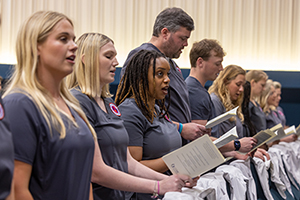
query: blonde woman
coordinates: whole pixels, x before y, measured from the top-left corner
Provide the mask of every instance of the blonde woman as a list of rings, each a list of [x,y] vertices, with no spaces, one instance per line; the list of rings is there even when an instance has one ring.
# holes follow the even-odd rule
[[[103,159],[94,168],[94,174],[92,179],[94,199],[117,200],[121,200],[128,199],[131,193],[127,193],[127,199],[124,191],[163,194],[168,191],[181,191],[182,186],[193,186],[195,183],[188,176],[176,175],[169,177],[151,170],[140,163],[133,159],[127,147],[129,142],[128,135],[121,118],[122,114],[114,102],[109,91],[109,83],[113,82],[118,61],[116,57],[117,53],[113,41],[106,36],[99,33],[85,33],[77,40],[78,50],[76,54],[76,63],[74,69],[74,73],[67,77],[67,81],[72,93],[79,101],[82,107],[97,135],[98,146],[101,148],[101,156]]]
[[[266,85],[265,89],[262,94],[260,100],[260,105],[261,105],[266,116],[267,128],[270,128],[282,122],[276,109],[276,108],[278,105],[278,98],[277,93],[274,86],[274,82],[270,79],[268,79],[266,83]],[[281,139],[280,141],[291,142],[296,140],[298,135],[292,134],[291,135]],[[283,124],[282,125],[284,128]]]
[[[276,102],[277,96],[273,82],[270,78],[266,82],[265,89],[262,93],[262,94],[259,100],[259,104],[260,104],[262,108],[264,113],[265,113],[266,117],[267,128],[270,128],[276,125],[281,122],[276,111]]]
[[[236,65],[229,65],[222,71],[220,73],[216,80],[214,81],[212,86],[209,88],[208,92],[210,93],[213,104],[214,104],[216,115],[217,116],[230,110],[238,106],[237,115],[236,117],[233,117],[219,124],[218,134],[212,136],[219,137],[235,126],[237,127],[237,131],[239,138],[246,137],[245,132],[243,129],[242,120],[243,122],[243,115],[241,111],[241,104],[243,100],[243,86],[245,82],[245,74],[246,74],[245,70],[240,67]]]
[[[238,106],[239,106],[236,117],[233,117],[225,121],[218,125],[218,130],[217,134],[211,136],[218,137],[232,129],[235,125],[239,139],[251,136],[246,134],[250,133],[249,132],[248,127],[243,125],[244,115],[243,117],[242,110],[243,94],[244,90],[245,78],[246,71],[239,66],[235,65],[229,65],[221,72],[208,91],[210,94],[215,110],[217,116],[222,114]],[[226,156],[233,156],[238,159],[245,159],[249,156],[245,156],[236,152],[229,152],[227,153],[222,153]],[[239,140],[235,140],[234,146],[236,151],[240,150],[241,146],[241,142]],[[251,139],[247,145],[253,147],[257,141],[253,138],[249,137]]]
[[[94,154],[94,143],[95,133],[76,100],[70,93],[65,85],[64,77],[72,72],[77,46],[74,41],[75,38],[72,21],[62,13],[41,11],[34,14],[25,21],[18,32],[16,46],[17,65],[4,95],[4,103],[9,121],[13,139],[15,155],[15,166],[13,179],[16,199],[26,200],[31,199],[39,200],[68,199],[87,199],[91,198],[90,186]]]
[[[282,86],[281,86],[280,82],[276,81],[273,81],[274,86],[276,94],[277,94],[276,103],[276,108],[278,115],[278,116],[281,121],[283,127],[288,128],[286,125],[286,118],[284,114],[283,110],[279,105],[281,98],[281,90]]]
[[[268,77],[266,73],[261,70],[250,70],[246,75],[246,80],[250,83],[251,87],[250,97],[249,108],[249,113],[250,119],[255,128],[256,132],[258,132],[267,128],[266,119],[266,117],[263,111],[258,102],[257,102],[261,95],[264,90]]]

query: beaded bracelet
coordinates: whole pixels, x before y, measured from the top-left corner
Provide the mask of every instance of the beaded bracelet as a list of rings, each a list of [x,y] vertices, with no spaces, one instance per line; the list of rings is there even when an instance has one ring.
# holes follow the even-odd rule
[[[182,123],[179,123],[178,133],[179,132],[181,134],[183,127]]]
[[[154,191],[152,196],[150,197],[153,199],[157,199],[157,198],[159,195],[159,181],[157,181],[156,183],[155,181]],[[156,189],[156,184],[157,186],[157,192]]]

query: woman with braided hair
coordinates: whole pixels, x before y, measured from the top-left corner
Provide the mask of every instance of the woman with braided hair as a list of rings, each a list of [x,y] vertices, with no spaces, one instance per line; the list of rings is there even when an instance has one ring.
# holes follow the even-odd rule
[[[168,116],[167,109],[164,105],[164,101],[165,97],[168,93],[169,83],[170,81],[169,76],[170,66],[163,54],[155,51],[141,50],[133,56],[128,64],[124,75],[119,84],[116,96],[116,102],[122,114],[121,118],[124,120],[124,124],[129,136],[129,150],[133,158],[148,167],[158,172],[169,174],[168,169],[161,157],[166,154],[182,146],[181,136],[180,135],[176,124],[172,123]],[[150,199],[150,195],[140,194],[136,194],[138,199]]]
[[[181,147],[181,138],[176,125],[169,120],[167,111],[164,102],[165,95],[167,94],[170,80],[168,76],[170,68],[168,62],[162,54],[158,52],[144,50],[140,50],[131,60],[128,65],[118,88],[116,96],[116,103],[119,107],[122,114],[121,118],[124,120],[124,124],[129,135],[129,150],[133,157],[145,165],[159,172],[165,173],[168,169],[161,157],[167,153]]]

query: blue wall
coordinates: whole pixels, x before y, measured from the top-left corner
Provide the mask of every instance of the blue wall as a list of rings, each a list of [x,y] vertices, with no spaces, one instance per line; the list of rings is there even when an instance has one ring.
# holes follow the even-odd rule
[[[10,65],[0,64],[0,76],[1,76],[5,79],[7,79],[9,77],[11,69],[13,68],[13,65]]]
[[[282,98],[280,104],[284,111],[287,119],[287,125],[293,125],[297,126],[300,122],[300,72],[275,71],[265,71],[268,75],[270,79],[280,82],[282,85]],[[6,65],[0,64],[0,74],[3,78],[7,79],[9,76],[11,71],[12,65]],[[115,94],[118,84],[120,80],[120,74],[121,68],[117,68],[115,80],[110,86],[111,94]],[[189,74],[189,69],[181,69],[182,73],[185,79]],[[212,84],[209,82],[205,85],[208,87]]]
[[[293,125],[297,126],[300,122],[300,72],[275,71],[265,71],[268,75],[270,79],[280,82],[282,85],[282,92],[280,105],[283,109],[287,119],[287,125]],[[117,68],[116,74],[115,81],[111,84],[110,89],[113,94],[115,94],[116,89],[120,79],[120,75],[121,68]],[[184,78],[186,78],[189,74],[190,69],[181,69]],[[213,83],[209,81],[208,83],[207,81],[206,87],[208,87]]]

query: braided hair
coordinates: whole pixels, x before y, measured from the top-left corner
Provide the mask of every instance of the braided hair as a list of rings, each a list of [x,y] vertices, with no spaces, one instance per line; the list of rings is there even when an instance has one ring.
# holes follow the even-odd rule
[[[156,59],[162,57],[166,57],[161,53],[156,51],[142,50],[134,55],[130,60],[123,76],[118,87],[115,100],[116,104],[119,105],[127,98],[134,98],[137,105],[149,122],[153,122],[154,115],[154,111],[155,103],[150,105],[150,93],[149,88],[148,73],[149,67],[153,67],[153,78],[155,77],[155,73]],[[157,114],[161,117],[168,116],[167,109],[164,103],[165,100],[156,100],[156,104],[160,107],[160,113]]]
[[[256,131],[254,126],[252,122],[251,123],[249,108],[250,97],[251,89],[251,85],[249,81],[246,81],[244,85],[244,93],[242,105],[241,104],[242,109],[242,113],[244,116],[244,123],[247,127],[249,131],[250,134],[246,137],[253,137],[255,135]]]

